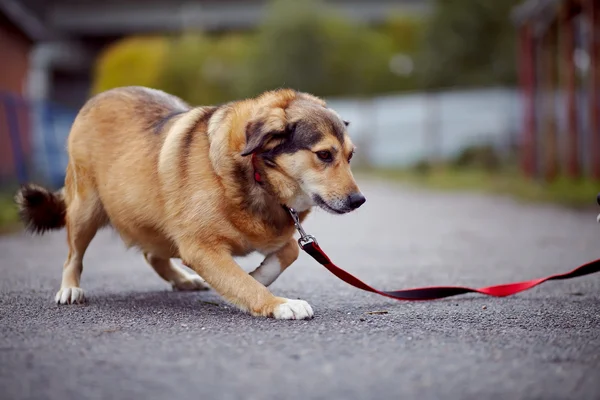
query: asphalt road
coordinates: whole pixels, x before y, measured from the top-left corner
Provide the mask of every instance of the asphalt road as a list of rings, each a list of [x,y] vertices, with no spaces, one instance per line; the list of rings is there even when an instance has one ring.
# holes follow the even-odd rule
[[[337,279],[305,254],[271,287],[277,295],[308,300],[317,315],[310,321],[280,321],[249,317],[224,304],[214,292],[172,293],[136,251],[126,251],[115,234],[104,230],[94,240],[86,256],[82,282],[89,302],[84,306],[57,306],[53,302],[66,252],[64,231],[38,238],[19,234],[0,238],[0,399],[381,399],[600,399],[600,275],[549,283],[515,297],[496,299],[473,294],[434,302],[398,302],[354,289]],[[440,284],[481,286],[528,279],[568,270],[600,256],[600,231],[594,210],[577,212],[550,206],[520,204],[508,199],[469,194],[439,193],[363,181],[361,186],[369,200],[359,211],[342,217],[315,212],[305,225],[336,263],[375,286],[388,289]],[[249,271],[261,259],[253,256],[239,261]]]

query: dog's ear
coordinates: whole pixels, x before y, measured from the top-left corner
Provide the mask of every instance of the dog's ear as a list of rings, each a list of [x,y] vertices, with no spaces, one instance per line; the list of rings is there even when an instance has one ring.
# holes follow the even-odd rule
[[[260,122],[249,122],[246,127],[246,145],[241,154],[243,156],[247,156],[256,152],[263,147],[268,141],[276,132],[268,131],[264,130],[264,125]]]
[[[247,156],[256,152],[261,149],[272,139],[279,137],[285,136],[287,132],[285,111],[281,108],[272,108],[267,110],[263,115],[256,118],[246,124],[246,145],[241,154],[243,156]]]

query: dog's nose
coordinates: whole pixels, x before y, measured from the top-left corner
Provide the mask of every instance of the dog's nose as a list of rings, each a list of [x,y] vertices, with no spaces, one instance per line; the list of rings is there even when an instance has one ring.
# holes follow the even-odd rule
[[[359,192],[351,194],[348,198],[348,203],[349,205],[352,209],[356,209],[366,202],[366,199],[362,193]]]

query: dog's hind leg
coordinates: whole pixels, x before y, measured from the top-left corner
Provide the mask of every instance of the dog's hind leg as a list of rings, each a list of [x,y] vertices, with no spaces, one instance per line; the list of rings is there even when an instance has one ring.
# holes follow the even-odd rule
[[[209,286],[204,281],[201,277],[196,274],[186,272],[185,270],[175,264],[168,258],[163,258],[147,252],[144,252],[144,257],[160,277],[171,284],[174,290],[188,291],[201,290],[208,290]]]
[[[275,252],[266,256],[260,266],[250,273],[251,276],[267,287],[275,281],[285,269],[291,265],[298,257],[299,253],[299,248],[293,236],[282,248]]]
[[[97,230],[107,222],[107,218],[102,205],[95,191],[90,189],[84,192],[75,194],[70,200],[67,205],[66,218],[67,235],[69,250],[68,256],[63,268],[61,288],[57,293],[54,300],[59,304],[68,304],[83,303],[85,300],[84,292],[80,287],[80,279],[83,267],[83,258],[87,248],[97,232]]]

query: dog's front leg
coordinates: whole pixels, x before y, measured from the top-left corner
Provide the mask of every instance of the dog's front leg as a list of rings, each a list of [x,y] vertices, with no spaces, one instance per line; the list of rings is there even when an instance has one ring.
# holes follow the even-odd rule
[[[243,270],[235,261],[227,249],[212,248],[208,247],[180,246],[180,254],[186,265],[193,269],[206,280],[209,285],[213,288],[226,300],[242,310],[250,313],[255,316],[265,316],[280,319],[305,319],[313,316],[313,311],[310,305],[305,301],[288,299],[274,296],[266,287]]]
[[[253,278],[267,287],[275,281],[283,271],[297,259],[299,254],[299,248],[293,236],[284,246],[277,251],[266,256],[262,263],[252,272],[250,274]]]

